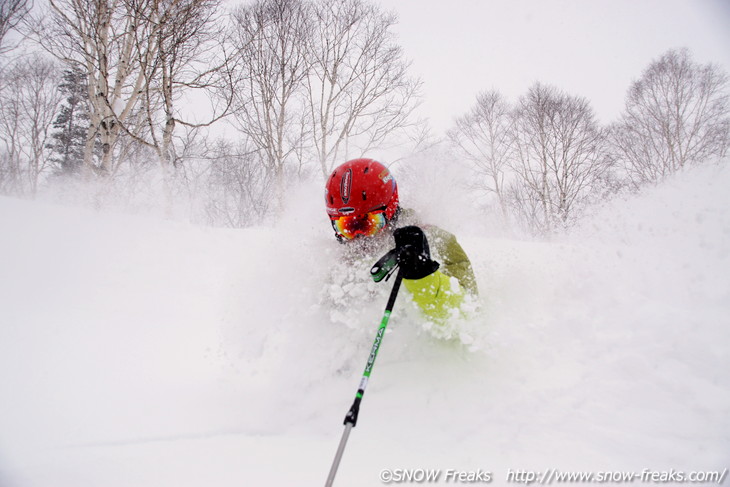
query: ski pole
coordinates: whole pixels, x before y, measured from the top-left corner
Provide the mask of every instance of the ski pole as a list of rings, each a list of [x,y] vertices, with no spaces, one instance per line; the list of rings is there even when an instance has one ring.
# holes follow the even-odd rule
[[[326,483],[326,487],[331,487],[346,445],[351,429],[356,426],[360,405],[366,388],[381,344],[384,336],[385,332],[402,280],[401,270],[399,269],[379,327],[362,377],[353,403],[344,420],[345,428],[339,445]],[[375,276],[380,270],[377,263],[371,271],[375,280],[379,281],[385,274],[381,272],[379,278]],[[390,252],[386,257],[391,256]]]

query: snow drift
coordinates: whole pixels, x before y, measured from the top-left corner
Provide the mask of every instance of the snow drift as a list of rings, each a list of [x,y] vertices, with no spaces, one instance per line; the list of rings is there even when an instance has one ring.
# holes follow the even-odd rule
[[[321,485],[325,480],[387,296],[389,283],[381,283],[352,309],[332,309],[332,269],[338,267],[340,247],[333,241],[321,205],[321,187],[302,188],[303,204],[274,226],[239,230],[212,229],[153,219],[0,198],[0,483],[3,487]],[[504,485],[509,469],[639,470],[643,469],[720,470],[730,466],[730,321],[730,171],[726,165],[687,172],[639,196],[607,204],[571,234],[550,243],[488,238],[477,233],[458,234],[477,274],[484,308],[445,339],[410,312],[407,296],[400,296],[337,477],[337,485],[378,486],[382,468],[490,470],[494,485]]]

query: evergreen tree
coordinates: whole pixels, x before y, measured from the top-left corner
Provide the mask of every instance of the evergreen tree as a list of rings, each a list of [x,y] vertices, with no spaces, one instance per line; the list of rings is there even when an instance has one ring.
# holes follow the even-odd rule
[[[78,173],[83,163],[85,142],[90,119],[87,101],[88,93],[86,75],[77,66],[65,71],[59,89],[66,97],[58,115],[53,124],[55,131],[51,136],[54,141],[48,146],[54,153],[51,160],[57,167],[60,174],[73,174]]]

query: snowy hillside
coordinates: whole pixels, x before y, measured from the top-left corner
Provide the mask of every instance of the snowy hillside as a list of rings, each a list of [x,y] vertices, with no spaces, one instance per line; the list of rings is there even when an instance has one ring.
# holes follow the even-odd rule
[[[301,205],[275,226],[236,231],[202,228],[149,218],[100,213],[2,198],[0,208],[0,487],[323,486],[342,432],[342,420],[353,399],[391,284],[381,282],[371,298],[353,299],[355,309],[332,309],[332,270],[338,267],[340,247],[332,240],[321,203],[321,187],[303,188]],[[440,340],[409,312],[408,297],[400,296],[337,477],[336,486],[377,486],[382,469],[414,468],[492,472],[493,485],[505,485],[509,469],[543,471],[549,467],[565,471],[724,470],[730,463],[730,172],[728,165],[693,171],[635,198],[609,204],[571,235],[547,244],[461,234],[459,239],[474,263],[485,310],[454,330],[462,339]]]

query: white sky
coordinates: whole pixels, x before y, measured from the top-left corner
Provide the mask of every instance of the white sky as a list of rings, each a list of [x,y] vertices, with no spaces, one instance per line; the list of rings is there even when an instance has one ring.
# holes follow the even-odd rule
[[[429,118],[436,135],[449,128],[454,118],[466,112],[472,107],[479,92],[495,88],[514,102],[536,81],[552,85],[574,95],[584,96],[590,100],[600,121],[606,123],[615,119],[622,109],[625,94],[631,82],[639,77],[649,63],[671,48],[688,47],[696,62],[720,64],[730,75],[730,0],[376,0],[384,9],[398,13],[399,22],[395,29],[407,58],[412,61],[411,74],[423,80],[425,99],[420,113]]]

